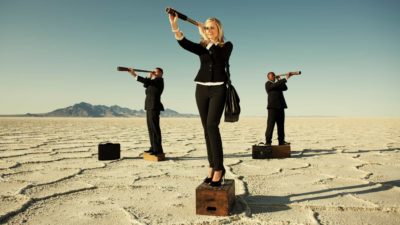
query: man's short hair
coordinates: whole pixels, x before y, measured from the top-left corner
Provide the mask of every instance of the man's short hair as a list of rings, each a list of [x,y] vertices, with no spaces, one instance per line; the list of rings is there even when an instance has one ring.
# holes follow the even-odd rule
[[[161,73],[162,75],[163,73],[163,69],[159,67],[156,67],[156,69],[158,69]]]
[[[270,72],[266,75],[269,76],[270,74],[275,75],[275,73],[274,72]]]

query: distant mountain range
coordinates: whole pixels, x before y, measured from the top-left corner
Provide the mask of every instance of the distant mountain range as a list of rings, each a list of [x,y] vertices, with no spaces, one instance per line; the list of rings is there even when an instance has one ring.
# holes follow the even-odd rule
[[[43,117],[146,117],[146,111],[142,110],[134,110],[127,108],[122,107],[115,105],[109,107],[104,105],[92,105],[85,102],[80,103],[72,105],[74,106],[69,106],[65,108],[61,108],[47,113],[35,114],[29,113],[22,115],[15,115],[18,116]],[[165,109],[165,111],[162,111],[161,114],[162,117],[197,117],[197,115],[191,114],[181,114],[176,111],[169,109]]]

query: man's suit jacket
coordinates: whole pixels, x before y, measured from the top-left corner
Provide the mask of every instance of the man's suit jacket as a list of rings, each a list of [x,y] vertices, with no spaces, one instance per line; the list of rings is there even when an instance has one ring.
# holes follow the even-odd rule
[[[164,108],[162,103],[161,102],[161,95],[163,91],[164,87],[164,83],[163,78],[154,78],[156,79],[145,78],[138,76],[136,80],[142,83],[143,83],[145,88],[146,88],[145,110],[155,110],[164,111]]]
[[[268,95],[268,104],[267,109],[282,109],[287,108],[286,102],[282,91],[286,91],[288,89],[286,85],[286,79],[282,79],[276,82],[267,81],[265,85],[266,91]]]
[[[178,41],[179,45],[183,48],[199,56],[200,60],[200,68],[196,77],[194,81],[203,82],[225,82],[229,79],[225,69],[230,57],[233,48],[233,44],[228,41],[223,46],[219,46],[213,45],[209,50],[205,47],[198,43],[195,43],[185,38]]]

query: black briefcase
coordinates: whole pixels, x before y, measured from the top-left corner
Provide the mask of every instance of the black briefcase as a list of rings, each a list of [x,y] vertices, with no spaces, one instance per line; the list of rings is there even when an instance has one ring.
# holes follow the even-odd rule
[[[107,142],[105,143],[100,143],[98,146],[98,160],[115,160],[120,158],[120,144],[118,143],[111,143]]]
[[[272,158],[272,146],[268,145],[268,146],[263,143],[258,143],[260,144],[254,145],[252,147],[252,158],[255,159],[261,159]]]

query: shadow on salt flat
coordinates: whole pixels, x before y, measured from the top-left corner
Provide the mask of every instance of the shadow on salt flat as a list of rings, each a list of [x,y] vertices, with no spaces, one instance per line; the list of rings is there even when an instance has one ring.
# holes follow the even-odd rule
[[[370,193],[386,191],[391,189],[395,187],[400,187],[400,180],[391,180],[393,181],[379,182],[375,183],[371,182],[367,184],[355,185],[342,187],[330,188],[322,190],[301,193],[297,194],[293,194],[285,196],[262,196],[260,195],[244,197],[251,209],[255,208],[257,210],[252,210],[253,214],[273,212],[276,211],[288,210],[291,209],[289,204],[333,198],[334,198],[348,194],[356,195],[360,195]],[[294,197],[303,197],[294,201],[290,199]],[[317,195],[319,196],[312,196]]]

